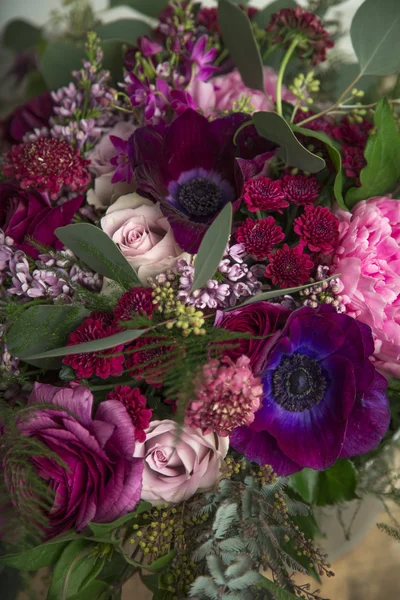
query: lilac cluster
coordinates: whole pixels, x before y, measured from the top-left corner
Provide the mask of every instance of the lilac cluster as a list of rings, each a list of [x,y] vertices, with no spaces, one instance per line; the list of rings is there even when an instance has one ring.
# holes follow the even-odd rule
[[[215,278],[207,282],[206,286],[191,293],[194,276],[194,266],[185,259],[178,260],[175,271],[180,277],[179,282],[178,299],[185,304],[194,306],[200,309],[208,308],[213,309],[231,307],[235,306],[239,300],[256,295],[261,291],[262,284],[257,278],[260,274],[259,265],[249,267],[243,260],[245,252],[241,244],[235,244],[227,249],[219,265]]]
[[[342,301],[343,300],[342,296],[337,294],[340,290],[339,279],[335,278],[329,281],[325,281],[329,276],[329,266],[318,265],[316,276],[315,278],[311,278],[311,282],[320,282],[320,284],[309,287],[299,292],[300,296],[304,297],[303,305],[316,309],[321,304],[329,304],[339,313],[344,313],[346,310],[345,306]]]

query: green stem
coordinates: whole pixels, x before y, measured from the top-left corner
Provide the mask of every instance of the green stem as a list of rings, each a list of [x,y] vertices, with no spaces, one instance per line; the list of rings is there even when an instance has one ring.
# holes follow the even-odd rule
[[[228,55],[230,53],[226,47],[214,63],[215,66],[219,66]]]
[[[37,305],[52,304],[54,304],[54,301],[52,299],[48,299],[48,300],[42,298],[38,298],[38,299],[33,300],[22,305],[24,309]]]
[[[104,391],[114,389],[116,383],[112,383],[114,384],[109,384],[94,386],[90,386],[90,390],[93,391]],[[125,385],[134,387],[139,385],[140,384],[136,381],[132,379],[129,380],[117,383],[120,385]]]
[[[278,75],[276,86],[276,101],[277,113],[281,116],[283,115],[282,110],[282,91],[283,79],[286,68],[291,57],[299,41],[296,37],[292,42],[287,51],[281,63]]]

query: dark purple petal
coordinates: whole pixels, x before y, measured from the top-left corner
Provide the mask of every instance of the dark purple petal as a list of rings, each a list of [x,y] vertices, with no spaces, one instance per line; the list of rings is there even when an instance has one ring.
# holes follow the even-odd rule
[[[333,421],[342,422],[348,418],[353,408],[356,395],[356,383],[353,364],[351,360],[336,354],[327,358],[320,363],[324,373],[327,377],[328,383],[324,396],[323,402],[329,407]]]
[[[342,346],[345,340],[345,335],[342,330],[336,323],[317,314],[300,314],[288,324],[288,332],[293,348],[309,356],[318,360],[322,360],[334,353]],[[323,335],[320,334],[323,330]]]

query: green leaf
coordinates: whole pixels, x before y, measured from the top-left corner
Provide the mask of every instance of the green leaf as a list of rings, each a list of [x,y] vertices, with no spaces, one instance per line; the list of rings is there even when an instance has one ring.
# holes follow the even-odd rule
[[[220,0],[218,7],[218,19],[222,37],[225,45],[228,49],[234,62],[238,69],[244,84],[249,88],[258,90],[264,93],[264,73],[263,64],[258,45],[255,40],[252,26],[246,14],[237,6],[229,0]]]
[[[148,570],[153,571],[159,571],[164,569],[171,563],[174,558],[176,554],[176,550],[171,550],[169,553],[164,556],[163,556],[156,560],[147,567],[144,567]]]
[[[28,550],[18,553],[10,554],[0,557],[0,563],[22,570],[31,571],[35,571],[41,568],[55,564],[68,542],[80,538],[79,534],[72,532],[68,532],[60,535],[45,543]]]
[[[71,74],[73,70],[79,70],[82,66],[82,61],[85,57],[85,49],[66,42],[54,41],[50,44],[48,44],[40,61],[40,69],[43,75],[47,85],[50,90],[55,90],[68,85],[71,81]]]
[[[56,229],[56,235],[65,245],[69,249],[94,271],[117,282],[123,287],[129,289],[140,284],[140,282],[134,270],[111,238],[98,227],[91,224],[81,223],[69,225]]]
[[[38,362],[27,357],[43,354],[66,343],[70,332],[80,325],[84,317],[90,314],[85,308],[71,305],[37,305],[24,310],[7,332],[7,342],[10,352],[14,355],[36,366],[52,369],[59,367],[59,361]],[[51,355],[45,355],[45,359]]]
[[[34,98],[48,90],[47,85],[42,73],[39,71],[33,71],[28,74],[27,78],[26,89],[26,98],[30,99]]]
[[[121,526],[130,521],[133,520],[141,514],[150,511],[152,507],[151,503],[143,501],[142,500],[136,510],[122,517],[111,523],[102,523],[98,524],[89,522],[88,526],[94,534],[96,536],[103,536],[110,533]]]
[[[322,506],[336,504],[357,498],[356,492],[357,480],[357,472],[352,462],[346,459],[338,459],[332,467],[324,471],[315,471],[311,469],[304,469],[300,472],[289,477],[290,485],[307,503]]]
[[[228,202],[210,226],[205,235],[199,248],[195,261],[195,268],[193,284],[191,290],[192,292],[202,287],[209,280],[213,278],[225,251],[230,237],[232,224],[232,204]]]
[[[388,75],[400,71],[400,38],[399,34],[400,24],[400,6],[398,0],[379,0],[378,4],[376,0],[365,0],[355,14],[350,29],[350,34],[354,50],[360,65],[361,73],[367,75]]]
[[[270,591],[274,599],[275,600],[296,600],[296,596],[284,589],[280,587],[275,583],[269,579],[265,577],[263,577],[260,583],[257,584],[257,587]]]
[[[109,5],[110,8],[121,6],[128,6],[133,9],[146,15],[156,18],[164,7],[168,4],[168,0],[110,0]]]
[[[96,600],[103,599],[102,595],[109,590],[109,586],[105,582],[94,579],[86,588],[82,589],[76,594],[72,596],[68,596],[68,600]]]
[[[256,112],[253,116],[253,122],[259,134],[269,140],[277,144],[280,148],[277,154],[289,165],[300,169],[307,172],[315,173],[321,171],[325,166],[325,161],[321,158],[310,152],[298,141],[287,121],[274,112]]]
[[[98,558],[97,556],[90,555],[95,547],[95,545],[83,539],[70,542],[63,550],[54,568],[50,585],[47,596],[47,600],[65,600],[71,596],[77,594],[82,584],[92,571]]]
[[[389,104],[383,97],[379,102],[375,111],[374,122],[378,130],[368,138],[364,154],[367,164],[362,170],[360,176],[361,186],[357,188],[352,188],[347,192],[345,200],[347,206],[350,210],[357,202],[377,195],[381,196],[393,190],[400,178],[400,135]]]
[[[258,12],[252,20],[252,22],[258,25],[263,30],[269,23],[271,16],[276,12],[284,8],[296,8],[297,4],[294,0],[276,0],[269,4],[263,9]]]
[[[297,133],[320,140],[326,145],[328,152],[337,172],[333,189],[335,198],[340,207],[346,210],[348,210],[344,200],[342,192],[343,186],[343,176],[342,163],[340,151],[334,142],[322,131],[317,131],[292,125],[292,129]]]
[[[95,28],[95,31],[101,39],[106,40],[112,39],[121,41],[130,45],[135,46],[139,36],[150,35],[152,30],[148,24],[143,21],[132,19],[122,19],[102,24]]]
[[[21,19],[13,19],[4,28],[2,39],[4,46],[16,52],[20,52],[37,46],[41,39],[41,29],[31,23]]]

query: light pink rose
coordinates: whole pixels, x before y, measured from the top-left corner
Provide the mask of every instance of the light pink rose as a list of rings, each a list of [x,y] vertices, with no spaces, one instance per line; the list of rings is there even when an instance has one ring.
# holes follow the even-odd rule
[[[365,201],[358,202],[352,212],[338,211],[337,215],[340,221],[340,237],[339,246],[333,259],[332,272],[340,273],[341,291],[348,314],[369,325],[372,329],[375,341],[375,366],[386,375],[400,377],[400,201],[386,197],[375,197]]]
[[[276,87],[277,75],[274,70],[269,67],[264,67],[264,79],[266,95],[259,91],[250,89],[245,86],[237,69],[228,74],[216,77],[209,82],[205,82],[194,80],[188,90],[196,104],[204,113],[207,116],[215,115],[226,110],[231,110],[234,102],[244,95],[249,96],[255,111],[275,111],[274,102],[276,98]],[[283,85],[282,92],[282,100],[289,102],[294,102],[296,97]]]
[[[156,504],[161,504],[165,502],[177,503],[192,497],[199,489],[207,489],[214,485],[218,479],[222,460],[226,456],[229,445],[229,437],[219,437],[215,434],[202,435],[200,431],[185,426],[179,434],[175,421],[165,420],[152,422],[146,432],[146,441],[142,443],[136,443],[134,457],[144,458],[143,486],[141,498]]]
[[[122,253],[137,273],[142,284],[147,286],[147,277],[156,275],[173,267],[175,263],[182,255],[182,251],[175,241],[172,230],[168,221],[163,215],[159,206],[135,193],[121,197],[109,207],[101,221],[101,227],[119,247]]]

